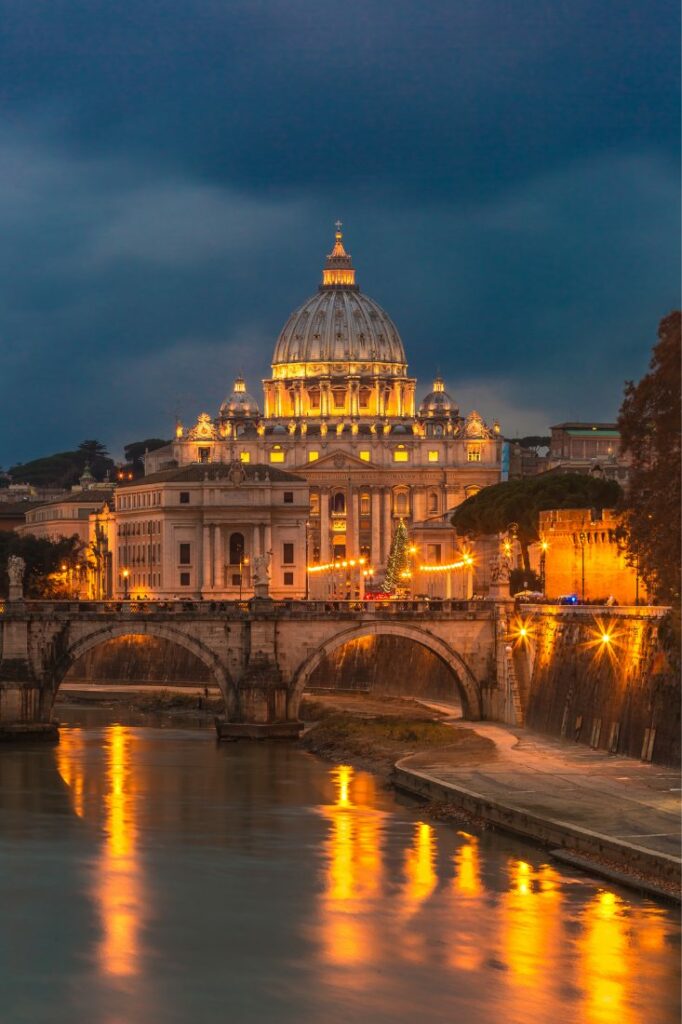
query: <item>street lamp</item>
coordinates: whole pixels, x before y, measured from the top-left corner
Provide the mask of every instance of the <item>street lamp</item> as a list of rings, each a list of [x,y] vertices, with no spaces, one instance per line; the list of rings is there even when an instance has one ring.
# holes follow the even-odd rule
[[[540,567],[540,581],[543,594],[546,594],[546,554],[550,544],[544,539],[541,542]]]
[[[241,604],[242,598],[243,572],[243,568],[246,564],[247,567],[249,563],[249,558],[241,552],[240,556],[239,567],[239,601]]]
[[[130,571],[127,567],[122,570],[122,575],[124,587],[124,600],[127,600],[129,595],[129,581]]]
[[[584,531],[580,531],[579,535],[579,539],[581,550],[581,600],[584,605],[585,602],[585,545],[587,538]]]

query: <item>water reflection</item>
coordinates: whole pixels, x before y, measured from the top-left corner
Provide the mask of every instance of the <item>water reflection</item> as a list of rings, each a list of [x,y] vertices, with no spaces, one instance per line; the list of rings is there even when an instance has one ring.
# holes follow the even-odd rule
[[[381,890],[382,863],[381,852],[381,823],[384,816],[375,806],[374,778],[365,773],[356,781],[353,767],[342,765],[332,771],[335,793],[334,803],[321,809],[331,826],[326,843],[327,865],[325,890],[322,898],[323,940],[322,958],[329,964],[338,966],[367,965],[372,961],[375,950],[372,937],[372,925],[367,913],[368,906]]]
[[[96,955],[102,973],[112,978],[125,978],[139,973],[139,934],[145,897],[144,881],[136,847],[137,831],[137,776],[132,760],[134,730],[117,724],[104,729],[102,743],[88,761],[84,730],[78,729],[63,730],[56,751],[57,765],[60,775],[68,787],[74,812],[81,818],[93,818],[102,825],[105,837],[95,862],[93,892],[101,923],[102,935]],[[86,780],[89,773],[90,800],[86,809],[85,800]],[[104,769],[100,768],[102,751],[104,755]]]
[[[105,739],[106,760],[105,829],[107,837],[97,870],[96,896],[100,909],[104,934],[99,949],[99,960],[104,973],[114,976],[130,976],[138,972],[140,914],[143,903],[143,881],[136,851],[136,807],[135,774],[131,768],[131,749],[133,741],[130,729],[120,725],[115,725],[106,730]]]
[[[479,836],[421,819],[415,806],[401,807],[370,775],[343,764],[330,768],[289,748],[236,746],[225,749],[198,740],[181,745],[181,733],[114,725],[101,729],[63,729],[60,745],[49,755],[67,786],[78,839],[88,854],[76,863],[90,865],[83,881],[99,926],[93,943],[91,926],[79,936],[109,1016],[91,1017],[92,1023],[215,1019],[215,1006],[232,1015],[233,997],[258,992],[258,1017],[234,1011],[234,1019],[295,1022],[323,1019],[397,1022],[459,1019],[478,1024],[505,1019],[509,1024],[572,1020],[587,1024],[670,1024],[677,1019],[677,963],[669,945],[680,933],[669,910],[604,890],[595,882],[553,869],[536,849],[488,832]],[[285,1004],[270,1000],[274,987],[287,994]],[[83,1019],[76,1011],[54,1020]]]

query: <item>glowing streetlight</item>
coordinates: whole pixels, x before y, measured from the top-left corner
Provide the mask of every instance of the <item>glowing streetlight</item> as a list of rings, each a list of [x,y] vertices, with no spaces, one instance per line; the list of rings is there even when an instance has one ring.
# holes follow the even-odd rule
[[[124,599],[127,600],[129,595],[129,581],[130,571],[127,567],[122,570],[122,575],[124,587]]]

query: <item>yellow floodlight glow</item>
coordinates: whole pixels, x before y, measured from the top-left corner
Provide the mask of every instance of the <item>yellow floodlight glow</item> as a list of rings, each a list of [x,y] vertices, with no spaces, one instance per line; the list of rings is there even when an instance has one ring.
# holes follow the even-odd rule
[[[604,644],[609,644],[611,641],[611,634],[605,632],[601,634],[601,642]]]

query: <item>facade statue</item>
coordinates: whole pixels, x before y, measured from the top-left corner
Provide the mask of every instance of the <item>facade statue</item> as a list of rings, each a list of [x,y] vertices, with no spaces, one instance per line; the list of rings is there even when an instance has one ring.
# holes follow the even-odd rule
[[[23,596],[23,582],[25,571],[25,560],[19,556],[13,555],[8,558],[7,569],[9,581],[9,600],[20,600]]]
[[[252,569],[252,577],[254,585],[263,584],[267,586],[270,580],[269,566],[272,550],[262,555],[258,555],[253,558]]]

